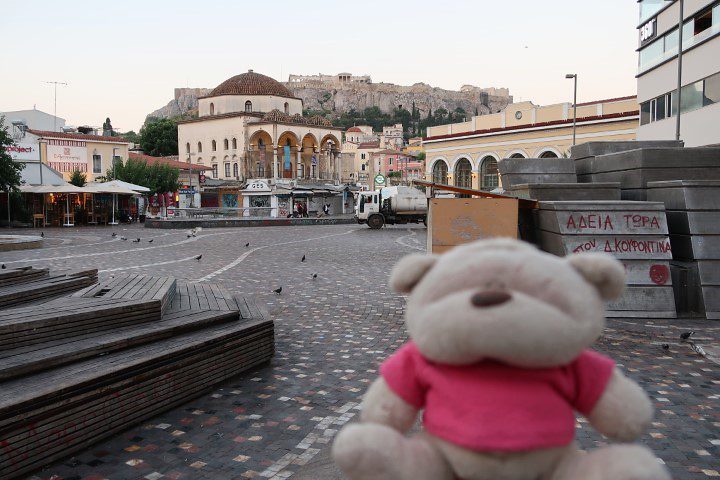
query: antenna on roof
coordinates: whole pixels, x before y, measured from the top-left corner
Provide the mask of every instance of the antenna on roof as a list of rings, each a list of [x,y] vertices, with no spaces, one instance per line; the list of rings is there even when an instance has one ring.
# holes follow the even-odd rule
[[[53,117],[54,115],[53,124],[53,132],[57,131],[57,125],[56,127],[57,119],[57,86],[60,85],[67,86],[68,84],[64,82],[52,81],[45,81],[46,84],[53,84],[54,86],[54,110]]]

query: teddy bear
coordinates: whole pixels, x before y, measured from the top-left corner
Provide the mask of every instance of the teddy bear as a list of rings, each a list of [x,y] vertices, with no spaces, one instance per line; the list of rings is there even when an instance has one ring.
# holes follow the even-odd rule
[[[654,408],[641,386],[624,376],[611,359],[589,349],[604,329],[604,301],[618,298],[625,288],[625,268],[610,255],[595,253],[573,254],[562,258],[540,251],[530,244],[508,239],[490,239],[459,246],[442,255],[412,254],[401,259],[391,272],[390,283],[395,291],[408,295],[405,320],[410,340],[381,365],[380,375],[366,392],[361,407],[360,422],[344,426],[333,444],[332,455],[337,465],[351,480],[666,480],[671,478],[662,463],[643,445],[616,442],[584,453],[575,442],[576,412],[598,431],[613,441],[632,442],[650,425]],[[409,435],[421,409],[423,427],[418,434]]]

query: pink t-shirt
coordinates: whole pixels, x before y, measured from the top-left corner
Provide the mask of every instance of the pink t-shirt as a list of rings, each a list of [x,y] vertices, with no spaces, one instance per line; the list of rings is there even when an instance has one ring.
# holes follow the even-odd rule
[[[425,429],[430,433],[462,447],[477,451],[513,452],[568,445],[574,438],[575,423],[574,410],[586,415],[590,413],[603,393],[612,374],[614,363],[611,359],[590,350],[585,350],[571,364],[560,367],[537,369],[518,368],[494,361],[484,361],[468,366],[454,366],[435,363],[425,359],[411,340],[381,365],[380,373],[391,389],[406,402],[419,409],[424,409],[423,421]]]

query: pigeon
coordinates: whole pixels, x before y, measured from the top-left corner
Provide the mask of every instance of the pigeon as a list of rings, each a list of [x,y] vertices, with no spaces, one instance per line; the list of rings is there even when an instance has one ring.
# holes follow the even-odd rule
[[[122,237],[121,235],[120,239],[123,241],[127,241],[127,238],[126,237]]]
[[[117,235],[114,231],[111,236],[112,236],[114,239]]]
[[[1,269],[6,269],[7,268],[5,264],[2,264]]]
[[[199,261],[200,260],[201,260],[203,255],[202,254],[195,257],[195,259]]]
[[[149,241],[148,239],[148,243],[153,243],[154,239],[150,239]]]
[[[696,332],[692,331],[688,331],[681,334],[680,337],[683,340],[687,340]]]
[[[40,234],[41,238],[44,238],[44,232],[41,232],[41,236]]]
[[[301,262],[305,262],[306,258],[306,257],[304,254],[302,258],[301,257]]]
[[[662,349],[665,351],[669,351],[670,347],[670,345],[666,343],[667,344],[662,344]]]
[[[247,242],[245,245],[246,248],[250,246],[250,242]]]
[[[314,273],[312,276],[313,279],[316,279],[318,275],[317,273]]]
[[[275,293],[279,295],[279,293],[280,295],[283,289],[282,285],[281,287],[278,288],[274,290],[273,289],[274,293]]]
[[[135,239],[137,240],[133,240],[133,243],[140,243],[141,239],[139,238]]]
[[[188,233],[187,238],[191,238],[192,236],[193,235],[189,234]]]

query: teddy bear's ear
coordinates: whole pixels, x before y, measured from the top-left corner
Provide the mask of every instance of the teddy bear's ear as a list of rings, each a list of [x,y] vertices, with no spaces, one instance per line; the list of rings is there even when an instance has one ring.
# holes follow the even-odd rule
[[[390,278],[390,285],[397,293],[409,293],[436,262],[438,257],[436,255],[412,254],[404,257],[396,264],[391,273]]]
[[[622,294],[625,288],[626,278],[625,270],[622,264],[611,256],[600,253],[581,253],[568,256],[567,260],[573,268],[579,272],[584,278],[588,282],[594,286],[599,292],[602,299],[607,300],[613,300],[619,298]]]

